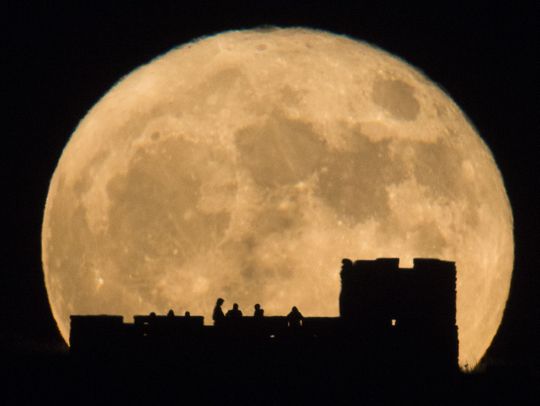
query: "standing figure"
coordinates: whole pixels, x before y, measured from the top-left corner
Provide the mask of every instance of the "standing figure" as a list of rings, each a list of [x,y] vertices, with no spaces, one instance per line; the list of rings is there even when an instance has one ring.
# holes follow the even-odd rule
[[[224,303],[224,299],[220,298],[218,298],[216,302],[216,304],[213,311],[213,316],[212,316],[214,323],[214,325],[217,325],[221,323],[225,318],[225,316],[221,307]]]
[[[264,309],[261,308],[260,304],[255,304],[254,307],[254,318],[256,319],[260,319],[264,317]]]
[[[231,319],[238,319],[242,317],[242,313],[239,309],[239,305],[237,303],[233,303],[233,308],[228,311],[226,315],[226,318]]]
[[[287,316],[287,322],[289,327],[292,328],[299,328],[303,325],[303,321],[304,317],[303,316],[299,311],[296,306],[293,306],[290,313]]]

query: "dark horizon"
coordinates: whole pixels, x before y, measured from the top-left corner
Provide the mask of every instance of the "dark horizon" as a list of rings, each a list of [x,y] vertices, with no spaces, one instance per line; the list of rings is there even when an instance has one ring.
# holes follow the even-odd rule
[[[533,398],[533,370],[490,364],[474,372],[458,367],[458,341],[456,319],[456,268],[453,262],[422,258],[415,259],[413,268],[398,268],[398,258],[381,258],[374,260],[343,260],[341,270],[340,315],[336,317],[306,317],[294,306],[286,316],[267,316],[259,304],[255,305],[253,316],[243,315],[235,302],[226,314],[222,311],[223,298],[217,299],[213,314],[213,325],[204,326],[202,316],[186,313],[180,317],[171,310],[165,315],[135,315],[132,323],[116,315],[71,315],[70,354],[28,359],[15,358],[7,364],[12,373],[7,382],[24,375],[26,381],[37,383],[37,391],[16,395],[13,399],[38,400],[59,399],[53,384],[60,378],[70,397],[103,399],[109,402],[140,400],[150,401],[195,400],[200,403],[253,404],[274,404],[276,396],[286,397],[287,401],[325,403],[356,401],[369,404],[397,401],[406,397],[411,401],[427,401],[442,404],[460,404],[464,402],[527,401]],[[42,367],[47,367],[48,379],[42,377]]]

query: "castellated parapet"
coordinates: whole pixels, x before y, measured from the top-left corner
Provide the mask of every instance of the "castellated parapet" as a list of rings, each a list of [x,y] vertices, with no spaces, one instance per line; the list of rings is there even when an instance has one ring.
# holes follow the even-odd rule
[[[300,327],[292,328],[286,316],[244,317],[227,320],[216,326],[206,326],[202,316],[148,315],[134,317],[133,323],[124,323],[122,316],[71,316],[70,350],[75,354],[123,354],[129,356],[147,354],[205,356],[222,357],[221,347],[237,358],[253,351],[274,351],[272,357],[276,359],[290,352],[291,348],[309,350],[311,356],[326,357],[355,365],[372,365],[409,368],[412,364],[417,368],[429,370],[436,368],[458,369],[458,341],[456,321],[456,269],[454,263],[435,259],[415,259],[413,268],[400,268],[398,258],[382,258],[373,260],[342,260],[341,277],[341,292],[339,298],[339,317],[304,317]]]

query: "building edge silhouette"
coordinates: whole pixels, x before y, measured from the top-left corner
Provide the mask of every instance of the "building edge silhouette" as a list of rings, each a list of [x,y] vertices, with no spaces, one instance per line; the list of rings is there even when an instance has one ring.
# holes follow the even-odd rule
[[[122,315],[71,315],[70,353],[79,358],[113,357],[128,359],[135,357],[153,359],[164,357],[184,363],[205,361],[233,362],[242,358],[255,356],[261,362],[291,357],[291,353],[300,353],[319,364],[324,359],[394,370],[458,371],[458,338],[456,320],[456,263],[437,259],[415,258],[412,268],[399,268],[399,258],[381,258],[373,260],[342,260],[339,302],[339,317],[302,317],[291,323],[291,316],[276,316],[224,318],[222,322],[209,326],[204,325],[204,316],[191,315],[177,316],[171,311],[168,315],[135,315],[132,323],[125,322]]]

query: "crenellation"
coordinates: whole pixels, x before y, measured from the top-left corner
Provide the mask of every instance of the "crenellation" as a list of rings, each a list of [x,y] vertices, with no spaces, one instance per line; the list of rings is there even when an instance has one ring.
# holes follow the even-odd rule
[[[399,268],[399,258],[380,258],[373,260],[343,260],[341,271],[341,292],[339,298],[340,317],[303,317],[299,312],[297,321],[293,323],[289,316],[236,317],[224,318],[213,326],[205,326],[203,316],[193,315],[176,316],[171,310],[168,315],[135,315],[132,323],[124,323],[123,316],[71,316],[71,352],[77,354],[86,354],[123,352],[128,354],[149,351],[171,354],[204,351],[204,347],[226,346],[242,352],[241,348],[265,348],[269,346],[299,344],[322,351],[337,351],[350,354],[353,359],[374,363],[383,361],[395,365],[426,365],[445,368],[458,368],[458,341],[456,321],[456,269],[454,263],[435,259],[415,258],[412,268]]]

